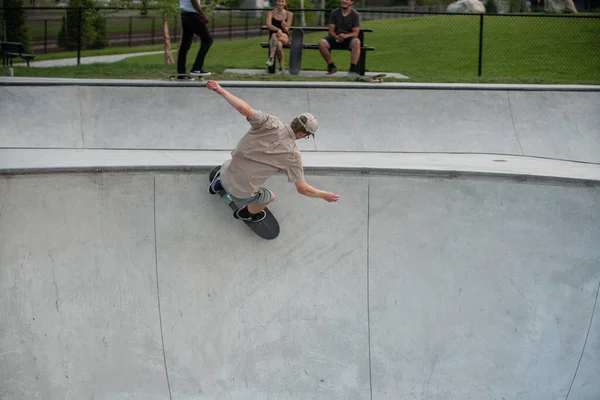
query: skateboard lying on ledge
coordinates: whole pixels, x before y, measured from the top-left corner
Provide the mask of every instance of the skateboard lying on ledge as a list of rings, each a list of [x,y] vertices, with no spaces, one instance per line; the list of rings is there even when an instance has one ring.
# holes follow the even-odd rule
[[[385,80],[382,78],[386,77],[387,74],[381,73],[383,74],[377,74],[373,76],[367,77],[362,76],[356,79],[358,81],[368,82],[373,83],[381,83]]]
[[[265,208],[266,216],[262,221],[254,222],[242,221],[259,236],[265,239],[273,239],[277,237],[280,231],[280,228],[277,220],[268,208]],[[234,211],[239,208],[227,193],[223,190],[218,192],[221,197],[230,207]],[[220,170],[221,166],[217,166],[210,171],[209,176],[209,182],[211,182],[217,172]]]
[[[173,81],[175,80],[184,82],[187,81],[203,81],[205,77],[191,75],[187,73],[183,74],[173,73],[167,73],[161,72],[162,75],[170,77],[169,78],[169,80]],[[180,77],[184,77],[186,79],[177,79]]]

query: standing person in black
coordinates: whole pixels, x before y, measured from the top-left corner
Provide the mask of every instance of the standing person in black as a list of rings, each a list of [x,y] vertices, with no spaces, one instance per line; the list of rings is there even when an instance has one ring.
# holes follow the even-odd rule
[[[360,57],[361,47],[360,39],[358,38],[360,31],[360,16],[358,12],[352,8],[355,0],[341,0],[341,7],[333,10],[330,15],[329,20],[329,35],[319,41],[319,50],[328,67],[327,75],[332,75],[338,72],[331,55],[331,49],[346,49],[351,51],[351,63],[348,76],[353,77],[359,77],[357,64]]]
[[[200,0],[180,0],[180,4],[182,27],[183,31],[177,57],[177,70],[178,74],[186,74],[186,57],[192,43],[194,33],[201,39],[201,45],[190,73],[190,75],[197,76],[207,76],[212,73],[203,70],[204,60],[213,42],[213,39],[209,31],[207,24],[209,20],[208,16],[203,10],[200,5]]]

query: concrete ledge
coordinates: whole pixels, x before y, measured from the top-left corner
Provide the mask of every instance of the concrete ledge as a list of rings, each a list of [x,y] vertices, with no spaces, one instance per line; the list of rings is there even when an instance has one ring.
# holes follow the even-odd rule
[[[524,91],[575,91],[600,92],[600,86],[588,85],[557,85],[493,84],[455,83],[418,83],[396,82],[373,83],[348,81],[344,82],[284,81],[220,81],[220,84],[225,87],[249,87],[272,88],[351,88],[424,90],[422,89],[441,90],[500,90],[509,91],[513,90]],[[0,86],[108,86],[131,87],[161,87],[168,86],[193,88],[206,85],[205,81],[182,82],[163,80],[92,79],[47,78],[13,77],[0,77]]]
[[[592,184],[600,183],[600,164],[531,157],[487,154],[441,153],[394,153],[372,152],[316,152],[304,151],[303,156],[306,172],[390,173],[395,174],[461,176],[489,176],[559,181],[574,181]],[[0,149],[0,174],[10,175],[22,174],[67,172],[144,171],[155,170],[190,171],[207,170],[229,158],[230,151],[141,150],[46,149],[45,149]]]

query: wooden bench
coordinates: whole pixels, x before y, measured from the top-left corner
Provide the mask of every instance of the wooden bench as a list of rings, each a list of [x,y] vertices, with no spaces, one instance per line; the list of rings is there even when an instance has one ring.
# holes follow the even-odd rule
[[[19,57],[26,61],[28,68],[31,62],[30,61],[34,59],[35,55],[25,53],[25,48],[23,44],[18,42],[8,42],[0,41],[0,54],[2,57],[2,62],[3,66],[7,65],[12,66],[13,64],[13,59]]]
[[[361,43],[361,51],[359,60],[357,66],[358,72],[361,76],[365,74],[366,64],[366,55],[368,51],[374,51],[375,47],[365,46],[364,33],[373,32],[373,29],[365,29],[361,28],[358,37]],[[305,32],[313,32],[318,31],[325,32],[329,32],[329,27],[309,27],[291,26],[289,35],[291,40],[291,31],[294,29],[301,29]],[[303,49],[318,50],[318,43],[303,43]],[[268,68],[269,73],[275,73],[277,58],[276,56],[272,66]],[[261,42],[261,47],[269,49],[269,42]],[[261,26],[261,30],[270,30],[265,25]],[[289,42],[284,48],[290,48]],[[270,54],[268,49],[268,51],[267,58]]]

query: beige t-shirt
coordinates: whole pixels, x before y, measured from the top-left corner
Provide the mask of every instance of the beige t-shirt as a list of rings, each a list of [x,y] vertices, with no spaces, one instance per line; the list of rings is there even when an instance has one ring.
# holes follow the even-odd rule
[[[289,124],[284,124],[276,117],[255,109],[255,114],[253,118],[248,120],[251,126],[250,130],[242,137],[232,154],[232,158],[224,163],[221,172],[221,183],[228,192],[237,198],[245,198],[253,196],[259,187],[263,185],[265,181],[273,175],[281,171],[287,175],[288,181],[296,183],[304,180],[304,175],[301,152],[296,146],[296,138]]]

